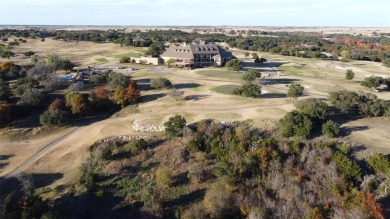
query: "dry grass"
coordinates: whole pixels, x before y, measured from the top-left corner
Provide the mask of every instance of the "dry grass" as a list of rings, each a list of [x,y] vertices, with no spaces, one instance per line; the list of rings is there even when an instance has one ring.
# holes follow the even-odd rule
[[[177,114],[183,115],[189,123],[208,118],[212,118],[225,121],[230,120],[253,120],[255,126],[276,129],[272,124],[293,108],[291,99],[276,95],[271,98],[264,98],[254,99],[216,93],[211,88],[231,86],[235,82],[229,82],[234,77],[238,84],[242,83],[235,72],[231,76],[227,77],[224,71],[219,74],[215,71],[199,75],[197,70],[181,70],[171,69],[172,73],[152,73],[147,71],[154,66],[139,66],[140,71],[133,74],[134,79],[146,79],[159,76],[168,78],[175,84],[180,84],[185,95],[197,97],[187,101],[175,101],[171,96],[157,95],[168,91],[142,91],[142,96],[149,96],[148,101],[140,103],[136,112],[132,107],[123,109],[112,118],[85,126],[61,141],[39,158],[27,171],[35,173],[63,173],[64,177],[56,181],[53,185],[61,185],[70,183],[78,177],[80,164],[89,156],[87,148],[94,142],[100,139],[112,136],[125,135],[153,135],[153,133],[136,133],[131,128],[131,124],[135,117],[135,112],[139,113],[140,122],[151,124],[161,124],[171,116]],[[344,80],[344,71],[334,67],[338,65],[357,68],[362,71],[357,73],[356,80],[373,73],[390,76],[390,72],[378,63],[358,62],[342,63],[282,56],[265,53],[258,53],[272,62],[279,63],[283,62],[281,68],[292,75],[284,76],[274,76],[275,79],[296,79],[305,86],[309,96],[326,97],[328,91],[339,89],[366,90],[355,82]],[[98,57],[108,59],[107,65],[119,64],[117,58],[110,57],[110,54],[126,54],[137,49],[130,47],[122,47],[110,43],[98,44],[88,42],[68,43],[46,39],[45,43],[38,40],[28,40],[28,44],[23,44],[13,50],[18,54],[27,50],[32,50],[41,55],[54,51],[61,56],[66,57],[82,65],[93,65]],[[66,131],[50,135],[37,137],[15,142],[5,138],[0,138],[0,155],[15,155],[7,160],[8,164],[1,169],[0,175],[3,176],[44,146],[52,141]],[[369,129],[350,134],[346,139],[356,142],[390,153],[388,145],[390,145],[388,120],[376,119],[359,120],[345,124],[347,126],[368,125]],[[267,86],[263,86],[264,93],[284,94],[288,91],[284,84],[274,84]],[[30,62],[22,54],[9,60],[19,63]],[[376,93],[382,99],[390,100],[390,92]],[[243,51],[233,50],[235,56],[239,57],[243,56]],[[270,70],[264,68],[261,72],[266,72]],[[218,81],[210,80],[210,77],[220,80]],[[199,85],[194,87],[193,83]]]

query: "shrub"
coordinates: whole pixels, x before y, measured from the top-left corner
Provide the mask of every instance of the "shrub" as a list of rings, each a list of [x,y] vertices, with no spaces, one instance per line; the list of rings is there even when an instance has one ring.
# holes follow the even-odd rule
[[[238,88],[233,91],[233,94],[238,95],[240,95],[246,97],[251,97],[255,98],[259,96],[261,93],[261,86],[254,84],[253,84],[249,82],[249,83],[244,84],[242,87]]]
[[[66,112],[62,110],[58,109],[56,109],[52,111],[45,111],[40,117],[40,123],[45,126],[62,126],[65,121]]]
[[[119,61],[121,63],[130,63],[130,59],[131,61],[130,57],[123,56],[125,57],[121,57]]]
[[[248,72],[243,75],[243,80],[248,81],[246,82],[250,82],[261,76],[261,73],[256,69],[250,69]]]
[[[368,93],[367,93],[360,96],[358,105],[359,111],[360,114],[367,117],[376,117],[384,115],[387,109],[390,105],[384,101],[380,99],[378,99],[376,95]]]
[[[138,139],[140,140],[134,139],[132,139],[124,146],[125,150],[129,152],[133,155],[137,155],[138,154],[144,149],[147,147],[147,142],[143,139]]]
[[[369,88],[376,88],[380,86],[384,81],[385,80],[381,77],[375,76],[370,76],[372,77],[368,77],[364,79],[365,80],[361,82],[361,85]]]
[[[330,92],[330,96],[329,99],[333,106],[339,110],[342,114],[348,113],[357,109],[358,102],[359,98],[358,94],[355,92],[350,91],[346,90],[340,90],[338,91]]]
[[[204,206],[200,204],[196,204],[192,206],[184,211],[184,212],[181,216],[182,219],[204,219],[208,218],[205,211]]]
[[[232,205],[231,194],[231,192],[226,189],[227,184],[226,186],[224,183],[218,182],[214,184],[213,184],[206,193],[204,199],[203,203],[206,210],[211,216],[213,218],[224,218],[225,214],[226,216]]]
[[[162,187],[170,187],[174,183],[174,179],[173,179],[171,171],[167,169],[163,168],[158,168],[156,172],[156,181],[157,185],[161,186]]]
[[[326,118],[329,114],[328,109],[328,105],[324,102],[319,99],[313,98],[309,98],[307,99],[301,100],[296,103],[296,107],[298,111],[299,112],[308,116],[313,119],[321,120],[325,120]]]
[[[151,79],[151,87],[155,89],[159,89],[168,88],[172,86],[172,84],[168,79],[164,78],[155,78]]]
[[[328,137],[333,138],[338,136],[339,132],[339,128],[338,124],[331,120],[328,120],[327,122],[322,125],[322,134],[323,134]]]
[[[310,119],[305,115],[301,114],[296,111],[294,111],[287,113],[280,121],[281,128],[281,132],[282,136],[286,137],[299,136],[297,137],[307,138],[309,137],[312,130],[312,123]]]
[[[376,153],[368,157],[367,161],[371,168],[377,172],[377,173],[386,174],[390,177],[390,161],[385,155],[378,153]]]
[[[168,121],[165,124],[164,122],[165,129],[165,133],[168,138],[176,137],[181,136],[183,128],[186,126],[186,121],[182,116],[178,115],[175,116],[171,117],[170,117]]]
[[[347,180],[353,182],[355,182],[361,179],[361,170],[357,163],[352,160],[348,157],[342,153],[338,151],[336,151],[333,155],[331,159],[332,161],[335,165],[338,172]]]
[[[346,71],[345,78],[348,80],[352,80],[354,78],[355,74],[353,71],[354,70],[349,69]]]
[[[295,83],[290,85],[288,91],[287,96],[290,97],[296,98],[303,95],[304,89],[305,88],[301,85]]]
[[[242,65],[241,61],[240,61],[237,59],[233,59],[229,61],[225,64],[226,67],[235,71],[239,71],[242,67]]]

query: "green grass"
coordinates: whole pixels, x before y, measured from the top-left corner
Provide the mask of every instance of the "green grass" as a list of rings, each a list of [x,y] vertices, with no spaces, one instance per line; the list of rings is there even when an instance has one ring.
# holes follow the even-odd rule
[[[220,85],[222,86],[218,86],[211,89],[213,91],[217,93],[225,94],[230,95],[232,95],[234,90],[240,87],[241,86],[235,85]]]
[[[109,62],[107,59],[103,58],[96,58],[95,60],[99,62],[105,63]]]
[[[196,72],[197,74],[209,77],[226,79],[239,80],[241,80],[243,73],[233,71],[221,70],[201,70],[203,71],[198,71]]]
[[[110,55],[108,56],[116,58],[129,57],[136,57],[140,55],[144,55],[144,54],[146,50],[147,49],[135,49],[137,50],[133,50],[127,53],[115,54]]]
[[[300,64],[302,65],[294,66],[282,66],[278,67],[278,70],[280,70],[282,74],[286,74],[290,76],[308,77],[323,78],[328,78],[328,80],[330,76],[327,74],[326,69],[322,69],[324,68],[318,66],[312,65]]]

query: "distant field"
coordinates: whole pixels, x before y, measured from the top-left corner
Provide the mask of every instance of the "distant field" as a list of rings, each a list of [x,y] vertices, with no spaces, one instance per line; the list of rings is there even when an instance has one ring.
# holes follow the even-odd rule
[[[114,54],[108,56],[110,57],[118,58],[127,57],[136,57],[142,55],[146,52],[146,49],[144,48],[140,49],[136,49],[132,51],[126,53]]]
[[[105,63],[110,62],[105,58],[96,58],[95,60],[99,62]]]
[[[203,76],[218,78],[226,79],[239,80],[240,80],[243,74],[239,72],[224,70],[200,70],[202,71],[197,71],[196,73]]]
[[[220,85],[222,86],[218,86],[211,89],[212,91],[223,94],[232,95],[234,90],[240,87],[241,86],[235,85]]]

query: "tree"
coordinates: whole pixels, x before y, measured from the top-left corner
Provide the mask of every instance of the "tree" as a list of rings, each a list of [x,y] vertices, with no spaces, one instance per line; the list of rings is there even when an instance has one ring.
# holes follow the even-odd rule
[[[33,79],[29,78],[21,78],[16,81],[13,86],[15,96],[22,96],[28,88],[29,89],[38,87],[39,83],[39,82]]]
[[[49,105],[48,110],[50,112],[54,111],[55,110],[65,110],[66,104],[64,100],[58,98],[56,99]]]
[[[88,99],[86,94],[78,93],[74,93],[71,97],[71,110],[73,114],[84,115],[87,113],[88,107]]]
[[[127,89],[125,94],[125,98],[128,103],[133,104],[137,103],[140,97],[140,91],[137,86],[137,84],[134,80],[130,80],[129,83],[129,85]]]
[[[372,169],[377,173],[387,175],[389,178],[390,176],[390,160],[384,155],[380,153],[375,153],[368,157],[367,162]]]
[[[36,53],[32,51],[29,51],[22,53],[29,58]]]
[[[29,104],[34,106],[38,106],[45,95],[39,89],[35,88],[27,88],[24,93],[21,95],[20,100],[21,102],[25,104]]]
[[[328,105],[324,102],[319,99],[313,98],[310,98],[298,101],[297,101],[296,105],[295,105],[298,111],[299,112],[310,117],[310,118],[318,120],[325,120],[329,114],[328,109]]]
[[[205,209],[211,216],[213,218],[229,218],[224,216],[228,215],[229,210],[232,206],[232,200],[231,193],[232,192],[227,189],[227,185],[221,182],[217,182],[210,187],[206,193],[203,201]]]
[[[248,82],[250,82],[256,79],[257,77],[258,79],[261,75],[260,71],[256,69],[249,69],[249,71],[243,75],[242,79],[243,77],[243,81],[244,80]]]
[[[246,82],[242,87],[238,88],[236,88],[233,92],[233,94],[238,95],[240,95],[246,97],[251,97],[255,98],[259,96],[261,93],[261,86],[257,85],[258,84],[253,84],[249,82]]]
[[[165,63],[168,67],[169,66],[173,64],[174,62],[175,64],[175,59],[173,58],[168,59]]]
[[[228,61],[225,66],[230,69],[233,69],[234,71],[238,71],[242,68],[242,64],[241,61],[240,61],[237,59],[233,59],[229,61]]]
[[[54,75],[51,75],[46,78],[46,79],[42,81],[42,85],[44,86],[46,91],[56,90],[61,88],[66,85],[66,82],[60,78]]]
[[[341,53],[342,60],[347,61],[350,59],[351,55],[350,56],[350,51],[346,50],[342,50]]]
[[[104,76],[98,75],[94,75],[90,77],[90,82],[96,85],[98,85],[102,84],[106,82],[106,78]]]
[[[56,109],[52,111],[45,111],[40,117],[40,121],[41,125],[46,126],[62,126],[65,121],[66,112],[62,110],[58,109]]]
[[[164,78],[152,78],[150,84],[152,88],[157,89],[161,89],[168,88],[172,86],[172,84],[168,79]]]
[[[172,89],[168,94],[169,96],[173,97],[176,101],[180,99],[184,94],[184,91],[176,89]]]
[[[356,162],[352,160],[344,154],[339,151],[336,151],[332,156],[331,160],[335,165],[338,172],[347,180],[353,182],[355,182],[361,179],[361,170],[359,166]]]
[[[170,117],[168,121],[164,123],[166,137],[171,138],[181,136],[183,128],[186,126],[186,119],[179,115],[174,115],[176,116]]]
[[[125,93],[124,89],[118,87],[118,88],[115,89],[114,93],[113,98],[117,104],[122,106],[123,107],[125,106],[126,102],[125,95],[124,97]]]
[[[280,121],[281,128],[281,132],[282,136],[287,137],[297,136],[298,137],[307,138],[309,137],[313,127],[312,121],[310,120],[308,116],[302,114],[296,111],[294,111],[287,113]]]
[[[322,125],[322,134],[328,137],[333,138],[338,136],[339,132],[339,128],[338,124],[331,120],[328,120],[327,122]]]
[[[119,88],[124,89],[128,86],[129,82],[129,78],[124,75],[119,73],[115,73],[113,72],[109,74],[109,78],[110,80],[109,84],[112,89],[114,89]]]
[[[156,42],[152,44],[151,44],[147,51],[146,50],[145,54],[153,57],[157,57],[165,51],[165,47],[163,43],[161,42]]]
[[[246,51],[244,54],[246,58],[249,57],[250,53]]]
[[[51,66],[55,69],[53,70],[58,70],[60,66],[62,60],[61,59],[57,54],[48,54],[46,58],[46,64]]]
[[[50,73],[52,73],[55,69],[51,66],[49,66],[39,63],[32,68],[27,71],[27,77],[37,80],[42,82],[43,81],[47,79],[48,76],[49,78]]]
[[[63,60],[59,60],[61,61],[58,63],[58,68],[62,70],[65,70],[66,74],[68,71],[72,71],[75,66],[77,66],[74,63],[67,59]]]
[[[123,56],[125,57],[121,57],[119,61],[121,63],[130,63],[130,57]]]
[[[302,85],[295,83],[294,83],[290,85],[288,91],[287,96],[290,97],[296,98],[302,96],[304,91],[304,87]]]
[[[355,74],[353,71],[354,70],[348,69],[346,72],[345,78],[348,80],[352,80],[354,78]]]
[[[364,94],[360,95],[358,104],[359,112],[360,114],[365,116],[368,117],[376,117],[384,115],[385,111],[390,107],[388,103],[387,103],[383,100],[379,99],[376,95],[369,93]]]
[[[368,77],[364,79],[365,80],[361,82],[361,85],[369,88],[376,88],[380,86],[382,83],[383,85],[384,79],[382,77],[374,76],[370,76],[372,77]]]
[[[348,113],[357,109],[359,99],[359,95],[355,92],[350,91],[346,90],[338,90],[340,91],[336,91],[330,92],[330,94],[329,99],[332,105],[336,108],[342,113],[344,114]]]

